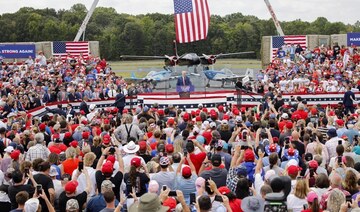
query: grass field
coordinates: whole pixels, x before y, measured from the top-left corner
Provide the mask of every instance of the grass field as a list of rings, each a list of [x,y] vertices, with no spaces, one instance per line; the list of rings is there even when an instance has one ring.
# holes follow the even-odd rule
[[[163,60],[139,60],[137,61],[110,61],[112,68],[118,75],[125,77],[130,77],[131,73],[135,71],[137,77],[144,77],[151,69],[157,70],[161,69],[164,65]],[[216,69],[220,69],[225,67],[233,70],[250,68],[255,69],[261,69],[261,60],[245,59],[222,59],[217,61],[214,68]],[[186,69],[186,67],[178,67],[178,70]]]

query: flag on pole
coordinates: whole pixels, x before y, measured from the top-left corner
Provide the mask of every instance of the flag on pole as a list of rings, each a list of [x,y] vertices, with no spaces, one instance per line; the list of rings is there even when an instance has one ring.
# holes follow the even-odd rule
[[[208,5],[207,0],[174,0],[175,19],[176,41],[179,43],[187,43],[200,40],[206,39],[208,32],[209,25],[210,19],[210,13]]]
[[[64,60],[67,56],[69,52],[72,57],[79,57],[81,53],[83,57],[86,58],[89,56],[89,42],[67,42],[59,41],[56,41],[52,42],[52,52],[54,57],[59,57],[59,56]]]
[[[307,39],[306,35],[290,35],[288,36],[273,36],[271,40],[272,44],[271,45],[271,51],[270,56],[271,54],[271,61],[277,54],[277,52],[279,48],[284,46],[285,45],[289,45],[294,44],[295,46],[295,48],[298,44],[304,49],[307,45]]]

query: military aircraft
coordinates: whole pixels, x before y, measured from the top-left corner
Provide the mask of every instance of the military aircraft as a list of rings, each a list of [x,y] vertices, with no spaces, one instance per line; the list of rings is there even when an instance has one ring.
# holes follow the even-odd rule
[[[136,77],[134,72],[131,73],[131,77],[127,78],[125,78],[125,81],[129,83],[136,83],[134,84],[145,82],[151,83],[153,86],[153,88],[154,90],[157,84],[157,83],[162,82],[168,81],[175,80],[180,76],[178,75],[173,75],[173,72],[168,67],[164,66],[164,69],[160,71],[150,71],[145,77],[141,78]],[[199,76],[201,76],[197,74],[191,74],[189,75]],[[168,86],[171,87],[170,83]]]
[[[127,55],[123,55],[122,54],[121,59],[132,59],[143,60],[160,59],[164,59],[165,65],[166,66],[170,67],[177,66],[187,66],[206,65],[211,65],[215,64],[217,59],[223,57],[232,56],[234,55],[251,54],[255,52],[238,52],[236,53],[221,54],[213,55],[208,55],[202,54],[204,55],[200,56],[195,53],[187,53],[180,56],[174,55],[176,56],[170,56],[166,55],[162,56],[143,56]]]
[[[254,71],[251,69],[247,69],[245,74],[243,75],[238,75],[234,74],[231,70],[227,68],[224,68],[220,70],[216,70],[204,69],[203,72],[208,81],[206,86],[209,87],[210,87],[210,81],[221,81],[222,83],[221,87],[224,87],[225,83],[225,82],[236,83],[237,79],[246,79],[246,83],[247,82],[251,79],[249,78],[254,78],[253,73]]]

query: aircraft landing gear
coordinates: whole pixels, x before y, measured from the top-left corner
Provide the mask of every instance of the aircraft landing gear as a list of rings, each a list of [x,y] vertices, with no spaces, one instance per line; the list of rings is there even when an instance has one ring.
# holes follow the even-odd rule
[[[221,88],[224,88],[225,81],[223,79],[222,83]]]
[[[209,89],[210,85],[210,81],[209,79],[206,85],[206,87],[208,87]]]

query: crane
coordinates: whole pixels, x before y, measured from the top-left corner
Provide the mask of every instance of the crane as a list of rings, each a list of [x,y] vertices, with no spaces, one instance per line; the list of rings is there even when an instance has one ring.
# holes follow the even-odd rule
[[[94,0],[94,1],[84,20],[83,21],[82,25],[81,25],[75,38],[74,41],[79,41],[82,34],[83,36],[84,34],[83,39],[84,41],[86,27],[96,7],[99,1],[100,0]]]
[[[276,16],[274,11],[273,10],[271,5],[269,1],[270,0],[264,0],[266,5],[267,5],[267,7],[272,17],[272,19],[274,23],[278,33],[280,36],[284,36],[284,33]]]

